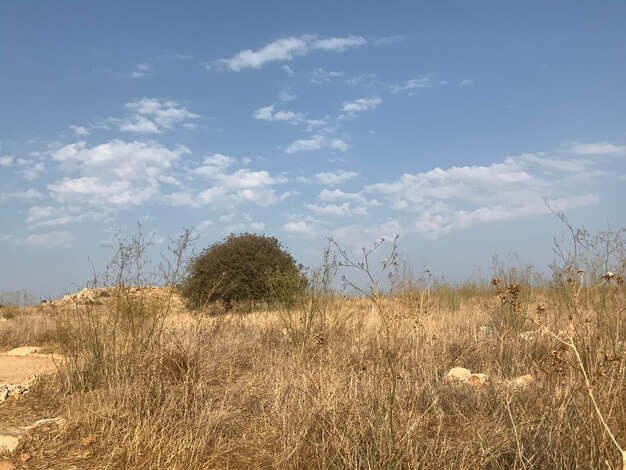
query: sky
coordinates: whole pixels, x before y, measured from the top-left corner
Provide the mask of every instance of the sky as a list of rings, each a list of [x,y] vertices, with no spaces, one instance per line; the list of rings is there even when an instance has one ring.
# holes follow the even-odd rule
[[[121,1],[91,2],[58,0],[54,2],[8,1],[0,2],[0,291],[24,290],[49,298],[84,287],[93,272],[103,272],[113,253],[106,247],[117,232],[132,237],[139,225],[152,240],[155,259],[186,227],[197,233],[196,252],[233,233],[254,232],[277,237],[298,261],[308,266],[320,265],[327,237],[332,237],[354,257],[382,237],[398,239],[400,253],[417,267],[454,281],[489,275],[493,256],[516,252],[521,260],[542,269],[553,260],[552,243],[566,228],[548,209],[563,210],[571,224],[594,232],[626,226],[626,50],[626,2],[378,1]]]

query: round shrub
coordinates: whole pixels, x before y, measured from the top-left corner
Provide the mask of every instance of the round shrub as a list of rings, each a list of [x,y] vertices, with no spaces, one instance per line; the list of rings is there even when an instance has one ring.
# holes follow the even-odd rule
[[[234,302],[262,301],[267,302],[283,299],[305,289],[307,281],[302,268],[276,238],[256,234],[245,233],[237,235],[233,234],[207,248],[191,260],[188,269],[188,274],[182,285],[182,294],[190,308],[199,308],[216,301],[222,300],[228,308]]]

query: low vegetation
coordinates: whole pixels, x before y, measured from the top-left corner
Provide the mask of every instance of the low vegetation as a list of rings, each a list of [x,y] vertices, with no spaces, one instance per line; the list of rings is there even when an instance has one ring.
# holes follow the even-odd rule
[[[44,395],[54,395],[47,412],[63,415],[67,423],[55,433],[37,432],[25,439],[12,457],[17,466],[21,451],[33,456],[27,468],[103,468],[182,469],[199,468],[457,468],[461,469],[556,468],[621,468],[626,440],[626,326],[625,245],[620,232],[595,236],[572,229],[570,239],[559,244],[552,279],[540,280],[529,268],[496,264],[493,280],[455,286],[434,280],[429,271],[410,277],[399,261],[396,243],[384,243],[357,260],[337,245],[328,248],[322,268],[309,272],[309,282],[297,295],[276,296],[252,313],[232,312],[215,316],[184,309],[178,298],[183,252],[189,240],[184,236],[173,248],[161,289],[137,289],[143,277],[132,258],[142,255],[140,240],[131,250],[119,249],[114,280],[95,301],[82,301],[80,297],[20,311],[0,325],[2,347],[11,347],[36,338],[16,335],[19,326],[45,325],[47,344],[67,356],[58,373],[12,404],[0,405],[0,422],[10,422],[31,403],[46,411]],[[456,366],[484,375],[478,383],[450,381],[445,375]],[[341,274],[349,290],[337,290]]]

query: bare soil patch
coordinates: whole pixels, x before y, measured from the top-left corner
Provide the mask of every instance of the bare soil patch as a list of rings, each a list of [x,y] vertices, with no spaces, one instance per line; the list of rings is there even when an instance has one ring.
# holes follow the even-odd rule
[[[0,384],[22,384],[34,378],[38,375],[46,373],[51,373],[57,370],[57,365],[60,358],[51,354],[32,354],[24,356],[14,356],[3,352],[0,356]]]

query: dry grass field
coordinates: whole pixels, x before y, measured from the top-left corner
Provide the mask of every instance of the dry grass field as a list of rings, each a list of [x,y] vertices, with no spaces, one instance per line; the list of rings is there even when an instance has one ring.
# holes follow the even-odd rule
[[[22,469],[235,469],[258,468],[295,469],[385,468],[428,469],[620,469],[626,444],[626,287],[620,274],[599,275],[591,282],[568,265],[543,284],[532,283],[529,271],[508,269],[491,282],[450,286],[425,280],[405,282],[395,293],[376,292],[368,298],[312,291],[291,305],[225,313],[187,312],[174,289],[116,287],[89,292],[45,305],[13,309],[0,324],[0,350],[33,344],[64,355],[57,374],[41,378],[26,395],[0,403],[0,425],[27,425],[40,418],[63,417],[65,423],[41,428],[28,434],[5,460]],[[455,381],[446,374],[456,366],[481,374]]]

